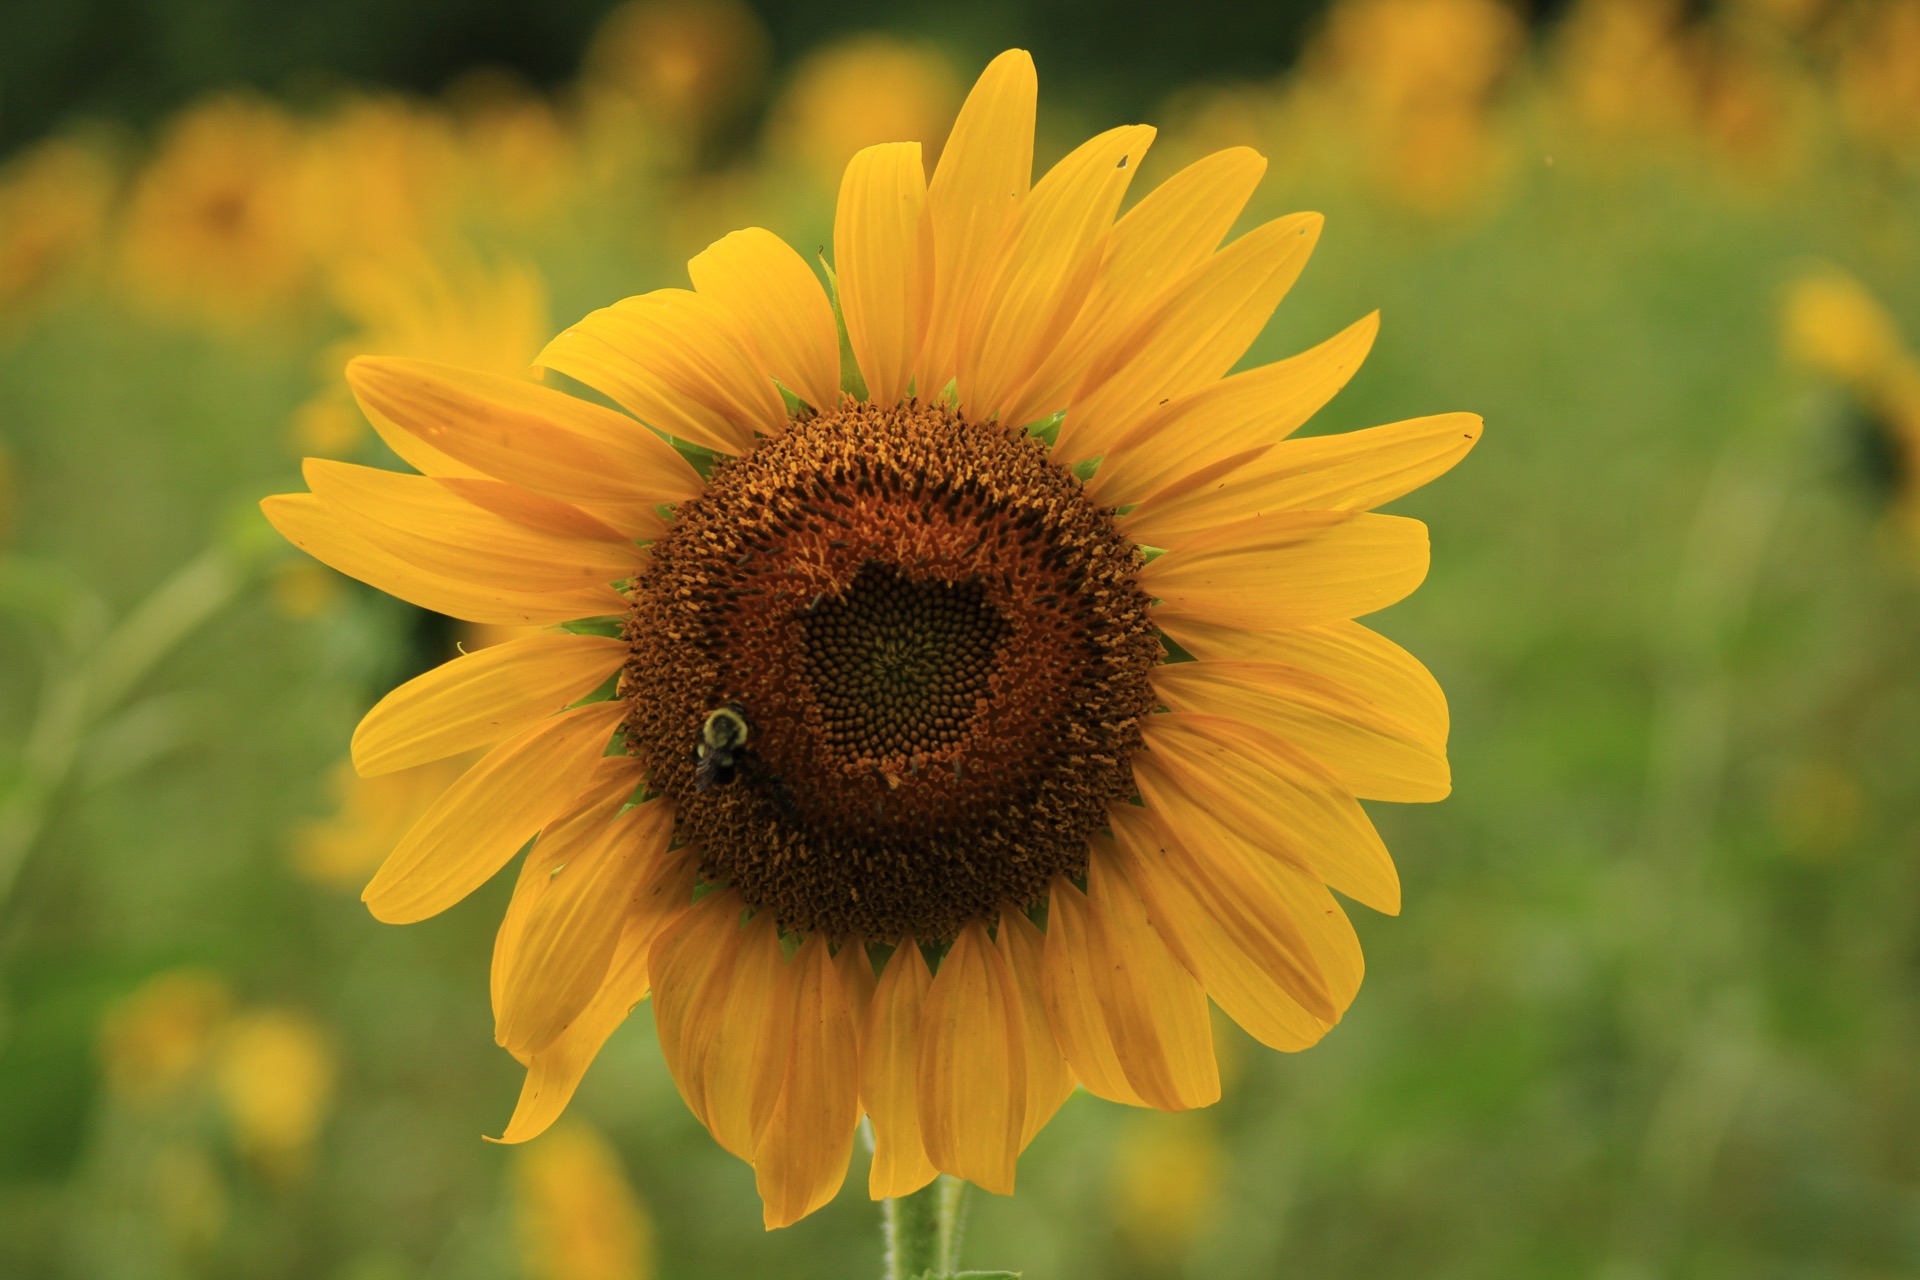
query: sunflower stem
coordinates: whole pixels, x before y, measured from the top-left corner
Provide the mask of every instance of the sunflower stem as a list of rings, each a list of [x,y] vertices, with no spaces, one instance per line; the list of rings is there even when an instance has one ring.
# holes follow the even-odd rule
[[[955,1273],[963,1224],[966,1182],[941,1174],[922,1190],[903,1197],[889,1198],[883,1202],[883,1226],[886,1245],[886,1280],[945,1280]]]

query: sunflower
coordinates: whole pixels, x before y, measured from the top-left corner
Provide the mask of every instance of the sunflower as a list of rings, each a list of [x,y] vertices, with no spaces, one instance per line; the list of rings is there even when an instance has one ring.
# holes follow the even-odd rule
[[[929,183],[917,143],[870,146],[849,163],[839,195],[829,293],[800,255],[763,229],[729,234],[690,262],[693,290],[662,289],[595,312],[551,342],[538,365],[601,393],[626,413],[546,385],[399,358],[357,360],[348,376],[370,420],[418,476],[314,460],[307,493],[267,499],[266,513],[288,538],[336,568],[419,605],[475,621],[554,628],[459,658],[398,688],[369,712],[352,741],[356,766],[375,774],[493,744],[400,841],[363,895],[377,919],[413,922],[453,906],[531,843],[497,939],[491,979],[498,1041],[528,1067],[505,1141],[529,1139],[554,1121],[609,1033],[650,993],[663,1053],[687,1105],[725,1148],[752,1163],[770,1228],[811,1213],[841,1187],[861,1115],[873,1123],[872,1195],[904,1196],[943,1172],[1008,1193],[1019,1154],[1077,1085],[1118,1102],[1179,1111],[1218,1098],[1208,999],[1268,1046],[1297,1051],[1322,1037],[1355,996],[1362,954],[1335,892],[1387,913],[1399,908],[1397,873],[1358,799],[1435,800],[1448,791],[1446,703],[1430,675],[1402,649],[1351,621],[1413,591],[1428,567],[1424,525],[1371,510],[1448,469],[1479,437],[1478,418],[1452,413],[1331,437],[1285,440],[1347,381],[1371,345],[1373,316],[1296,357],[1229,376],[1305,263],[1322,220],[1282,217],[1219,247],[1265,167],[1245,148],[1200,159],[1115,219],[1154,130],[1123,126],[1086,141],[1030,187],[1036,73],[1024,51],[996,58],[968,96]]]

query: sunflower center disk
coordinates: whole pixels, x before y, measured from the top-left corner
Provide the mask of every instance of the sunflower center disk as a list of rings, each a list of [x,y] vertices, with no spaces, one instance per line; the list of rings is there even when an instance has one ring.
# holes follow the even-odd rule
[[[930,941],[1040,895],[1053,874],[1084,870],[1086,837],[1103,825],[1106,804],[1131,792],[1130,757],[1152,699],[1147,677],[1161,654],[1136,577],[1141,557],[1037,442],[1018,431],[964,422],[940,406],[909,404],[885,410],[857,404],[805,421],[713,471],[707,493],[684,506],[633,590],[623,694],[630,702],[626,733],[659,787],[677,801],[680,839],[700,846],[704,875],[733,884],[751,905],[775,911],[784,926],[891,941],[909,932]],[[706,715],[727,702],[743,707],[751,732],[733,781],[701,791],[693,783],[694,748]]]
[[[832,756],[894,772],[959,759],[985,701],[1009,626],[977,580],[956,584],[908,579],[891,566],[869,561],[844,595],[824,601],[803,619],[805,670],[821,713],[824,739]]]

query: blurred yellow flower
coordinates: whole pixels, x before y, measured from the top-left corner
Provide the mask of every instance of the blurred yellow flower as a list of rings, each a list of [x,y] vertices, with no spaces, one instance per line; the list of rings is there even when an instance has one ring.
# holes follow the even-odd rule
[[[245,1011],[232,1019],[219,1041],[214,1079],[232,1126],[236,1149],[265,1173],[284,1180],[305,1172],[313,1145],[332,1103],[337,1070],[334,1042],[312,1018],[292,1010],[267,1008]]]
[[[338,573],[310,561],[290,561],[275,566],[268,580],[270,597],[276,611],[285,617],[302,620],[318,617],[330,611],[342,599],[344,579]]]
[[[122,240],[126,282],[140,301],[165,313],[242,326],[288,304],[308,282],[312,263],[301,205],[299,129],[277,107],[251,98],[225,97],[209,100],[175,120],[165,133],[156,155],[135,181],[126,214]]]
[[[625,1177],[617,1154],[602,1136],[582,1123],[572,1122],[557,1128],[538,1142],[517,1148],[514,1157],[515,1216],[527,1280],[647,1280],[652,1274],[652,1225],[644,1205]]]
[[[447,235],[459,202],[460,156],[449,120],[428,106],[398,97],[354,98],[311,129],[300,160],[298,186],[303,232],[317,259],[330,264],[421,253]]]
[[[1108,1199],[1116,1228],[1130,1248],[1137,1250],[1147,1262],[1162,1268],[1181,1259],[1195,1240],[1212,1225],[1217,1212],[1225,1159],[1212,1125],[1199,1116],[1175,1120],[1151,1114],[1130,1116],[1120,1130],[1109,1171],[1110,1193]]]
[[[463,168],[464,213],[473,220],[521,230],[538,227],[559,215],[580,194],[579,139],[571,121],[563,118],[550,102],[515,79],[500,73],[476,72],[464,77],[447,93]]]
[[[1334,8],[1323,31],[1303,59],[1306,93],[1327,99],[1325,108],[1339,121],[1342,144],[1364,158],[1377,185],[1412,207],[1438,212],[1454,209],[1485,193],[1497,174],[1501,157],[1491,115],[1495,96],[1521,47],[1522,30],[1514,11],[1495,0],[1346,0]]]
[[[1915,545],[1920,545],[1920,360],[1906,344],[1892,316],[1857,279],[1829,267],[1804,276],[1789,287],[1782,313],[1783,344],[1790,359],[1848,391],[1881,436],[1894,470],[1893,521]]]
[[[185,968],[157,974],[106,1011],[96,1043],[108,1092],[123,1103],[141,1107],[161,1104],[195,1083],[207,1061],[214,1041],[233,1005],[231,990],[217,974],[199,969]]]
[[[46,294],[71,264],[93,249],[100,238],[115,185],[107,159],[95,148],[74,140],[54,139],[39,144],[10,159],[0,171],[0,329],[17,323],[34,302]]]
[[[1902,341],[1892,317],[1856,278],[1834,269],[1804,275],[1790,284],[1782,313],[1783,342],[1789,358],[1826,378],[1858,391],[1874,387],[1892,373],[1904,356]]]
[[[1554,88],[1577,121],[1602,134],[1674,140],[1683,134],[1693,114],[1697,82],[1694,66],[1695,52],[1683,26],[1678,0],[1582,0],[1559,26]]]
[[[369,778],[361,778],[347,761],[335,766],[329,781],[337,805],[333,817],[304,825],[295,832],[291,862],[298,873],[316,884],[341,889],[355,887],[378,865],[434,801],[464,771],[465,758],[436,761]]]
[[[1920,168],[1920,6],[1904,0],[1893,0],[1860,8],[1836,65],[1836,96],[1843,120],[1856,135],[1876,145],[1884,155]]]
[[[348,336],[328,346],[318,360],[321,392],[294,412],[290,433],[298,450],[320,456],[341,456],[365,438],[365,421],[353,406],[340,375],[349,360],[362,355],[404,356],[514,376],[526,375],[549,330],[545,285],[529,266],[507,263],[488,266],[466,254],[444,250],[436,258],[418,249],[396,248],[383,255],[343,259],[329,273],[329,294],[355,328]]]
[[[592,108],[610,117],[607,124],[615,128],[634,113],[654,124],[661,146],[698,145],[705,136],[737,119],[758,97],[770,60],[770,38],[756,13],[740,0],[636,0],[613,10],[596,33],[587,58],[582,89]]]
[[[778,162],[797,163],[824,185],[834,185],[851,157],[865,147],[883,142],[910,141],[921,142],[927,163],[932,164],[958,109],[963,87],[949,62],[937,49],[878,35],[854,38],[809,54],[793,71],[770,112],[765,149]]]

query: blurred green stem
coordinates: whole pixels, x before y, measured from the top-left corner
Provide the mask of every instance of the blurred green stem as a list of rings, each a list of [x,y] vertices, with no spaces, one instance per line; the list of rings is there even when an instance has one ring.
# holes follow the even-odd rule
[[[71,780],[88,734],[132,696],[160,660],[234,598],[245,577],[226,547],[215,545],[182,567],[102,635],[97,628],[105,615],[102,605],[78,593],[58,611],[58,653],[43,685],[34,720],[26,737],[11,787],[0,799],[0,915],[4,915],[16,884],[54,804]],[[23,594],[12,580],[0,584],[8,597]],[[16,565],[7,567],[27,579]]]
[[[965,1182],[943,1174],[923,1189],[908,1196],[883,1201],[883,1220],[886,1245],[886,1280],[919,1280],[923,1275],[938,1278],[951,1277],[956,1269],[964,1214]]]

